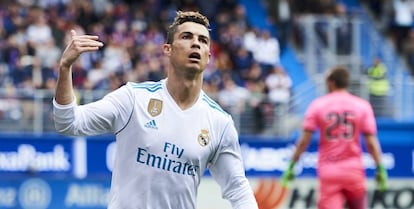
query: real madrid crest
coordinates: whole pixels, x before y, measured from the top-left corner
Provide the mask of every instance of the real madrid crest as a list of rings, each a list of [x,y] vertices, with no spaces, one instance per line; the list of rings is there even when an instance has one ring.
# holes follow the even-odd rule
[[[209,135],[209,131],[205,129],[202,129],[200,134],[198,136],[198,141],[200,145],[204,147],[205,146],[209,144],[210,140]]]
[[[163,104],[162,100],[151,98],[148,104],[147,110],[150,115],[154,117],[159,115],[162,111],[162,108]]]

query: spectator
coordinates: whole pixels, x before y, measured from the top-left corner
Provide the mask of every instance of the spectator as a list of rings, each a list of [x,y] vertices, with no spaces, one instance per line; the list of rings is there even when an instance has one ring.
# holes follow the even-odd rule
[[[370,11],[373,15],[375,19],[379,24],[379,29],[384,32],[387,32],[389,26],[390,20],[391,18],[392,20],[392,12],[393,8],[392,4],[392,0],[364,0],[365,4],[367,4]]]
[[[233,17],[232,20],[237,26],[242,33],[242,34],[239,35],[245,34],[244,33],[250,25],[247,19],[246,10],[245,6],[240,3],[238,3],[235,7],[233,11],[234,11],[232,17]]]
[[[87,77],[88,82],[87,84],[87,88],[90,89],[107,89],[108,87],[108,76],[107,72],[103,69],[101,60],[98,60],[93,63],[93,68],[88,72]]]
[[[52,30],[47,21],[47,19],[46,15],[42,9],[38,8],[34,8],[33,11],[33,15],[35,19],[34,22],[29,25],[27,29],[26,33],[29,43],[31,47],[35,48],[50,41],[53,37],[52,34]]]
[[[212,99],[216,101],[218,101],[218,99],[219,85],[213,80],[204,80],[203,85],[203,91]]]
[[[273,116],[273,114],[267,114],[266,109],[267,111],[266,105],[268,104],[267,102],[265,90],[265,84],[261,75],[261,70],[259,64],[253,64],[246,79],[246,84],[245,82],[246,87],[249,91],[248,107],[250,107],[253,113],[253,119],[254,123],[252,133],[259,134],[263,133],[265,127],[267,122],[268,123],[272,121],[267,119]],[[245,130],[243,127],[241,131]]]
[[[277,33],[277,39],[279,40],[280,44],[281,51],[283,52],[284,49],[291,36],[292,29],[291,24],[292,26],[292,0],[267,0],[268,5],[269,7],[270,15],[276,27]]]
[[[230,54],[227,50],[224,49],[220,51],[217,56],[214,60],[214,65],[217,69],[218,72],[221,76],[226,75],[230,75],[233,80],[239,85],[241,85],[242,84],[240,79],[238,77],[238,73],[239,72],[235,71],[233,63],[231,59]]]
[[[58,62],[60,58],[61,52],[60,48],[58,48],[55,44],[55,43],[54,39],[49,39],[49,40],[35,48],[35,55],[40,62],[41,67],[53,68]]]
[[[32,72],[34,59],[32,56],[27,55],[19,57],[19,58],[14,69],[11,71],[11,75],[13,80],[13,83],[16,88],[31,89],[33,89],[32,80]]]
[[[239,117],[241,113],[245,110],[247,99],[248,99],[250,95],[248,90],[244,87],[240,86],[237,85],[230,75],[226,74],[223,78],[223,88],[219,90],[218,95],[218,101],[222,107],[232,115],[236,124],[236,127],[239,131],[240,125],[240,119]]]
[[[126,69],[125,66],[130,66],[130,57],[129,55],[123,46],[122,37],[120,34],[113,34],[109,41],[109,42],[104,50],[103,57],[104,62],[103,63],[103,67],[107,73],[115,73],[118,71],[122,71]]]
[[[351,22],[350,17],[347,13],[347,8],[345,4],[341,3],[337,3],[336,6],[336,13],[335,17],[337,21],[336,24],[336,44],[337,54],[342,55],[348,55],[351,53],[352,47],[352,35],[352,26]]]
[[[403,44],[406,40],[409,34],[409,32],[414,22],[413,14],[413,6],[412,6],[414,3],[410,0],[393,0],[393,8],[394,12],[393,17],[394,17],[392,25],[392,32],[394,36],[394,40],[396,41],[396,44],[398,52],[402,51]]]
[[[412,30],[411,28],[409,35],[405,44],[404,45],[403,50],[403,54],[407,61],[407,63],[411,72],[411,73],[414,77],[414,27]]]
[[[369,87],[370,101],[372,105],[374,110],[374,114],[377,116],[389,116],[389,108],[387,104],[387,97],[390,91],[390,85],[387,76],[387,70],[386,66],[382,63],[380,58],[374,58],[373,65],[368,69]]]
[[[149,74],[147,65],[143,62],[136,62],[132,71],[127,72],[127,78],[125,79],[130,80],[136,82],[140,82],[148,80]]]
[[[243,38],[243,47],[249,51],[253,53],[254,52],[256,47],[258,43],[259,31],[259,29],[255,28],[248,28],[246,32],[244,33]]]
[[[238,49],[236,53],[232,54],[233,57],[232,58],[234,65],[235,71],[236,69],[240,77],[244,80],[246,80],[248,77],[249,68],[253,65],[254,61],[252,53],[243,47],[238,48]]]
[[[91,85],[89,83],[88,81],[87,78],[88,71],[84,68],[81,66],[79,61],[75,62],[72,68],[73,80],[73,85],[75,89],[83,89]]]
[[[253,56],[254,58],[262,67],[264,75],[267,75],[272,68],[277,65],[280,64],[280,48],[278,40],[274,37],[271,34],[269,30],[265,29],[266,30],[263,30],[260,37],[258,37],[257,42],[253,50]]]
[[[268,100],[272,104],[273,108],[273,121],[269,122],[272,124],[272,131],[279,135],[286,135],[286,130],[283,125],[287,121],[283,119],[285,119],[287,115],[288,111],[288,107],[290,100],[292,81],[290,77],[284,70],[281,66],[274,66],[272,70],[269,75],[265,78],[265,82],[267,90]]]
[[[283,67],[279,66],[274,66],[271,72],[265,79],[265,83],[268,90],[268,95],[269,99],[275,106],[279,115],[285,113],[287,109],[288,104],[290,100],[292,81],[289,75],[284,71]]]

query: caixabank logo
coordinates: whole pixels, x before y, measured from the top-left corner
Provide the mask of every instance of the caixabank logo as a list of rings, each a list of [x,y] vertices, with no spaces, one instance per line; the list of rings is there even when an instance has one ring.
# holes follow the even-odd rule
[[[318,188],[317,179],[298,179],[289,187],[284,187],[280,184],[279,179],[262,179],[251,179],[259,209],[317,209]],[[390,179],[389,184],[389,188],[386,192],[381,192],[376,189],[375,183],[372,179],[367,182],[367,209],[414,209],[414,180],[410,178],[411,179]]]

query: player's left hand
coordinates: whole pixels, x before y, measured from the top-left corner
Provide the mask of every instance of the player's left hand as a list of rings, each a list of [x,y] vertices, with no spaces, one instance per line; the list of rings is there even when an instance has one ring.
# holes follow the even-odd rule
[[[99,41],[99,37],[95,35],[78,35],[75,30],[71,30],[71,37],[72,39],[64,51],[61,58],[60,62],[60,66],[63,67],[67,68],[71,66],[80,55],[80,54],[84,52],[95,51],[99,50],[103,45],[103,43]]]
[[[377,167],[376,180],[378,187],[379,191],[383,192],[387,190],[388,184],[387,186],[388,177],[387,172],[385,168],[382,164],[379,164]]]
[[[288,187],[290,182],[294,180],[295,179],[294,166],[295,163],[291,161],[288,167],[288,168],[283,174],[281,181],[283,187]]]

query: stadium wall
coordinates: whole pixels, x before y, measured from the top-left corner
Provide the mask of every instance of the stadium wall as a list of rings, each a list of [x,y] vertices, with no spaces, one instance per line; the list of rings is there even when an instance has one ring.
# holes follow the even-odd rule
[[[98,208],[106,208],[109,191],[112,162],[116,146],[113,136],[105,135],[94,137],[66,137],[56,134],[3,134],[0,137],[0,209],[20,208],[24,209],[69,208],[75,209]],[[318,191],[315,171],[317,154],[316,149],[316,139],[310,146],[296,166],[297,179],[290,188],[283,188],[279,185],[278,180],[286,166],[295,146],[293,138],[278,141],[249,136],[240,136],[242,154],[245,161],[246,173],[254,190],[261,209],[304,208],[315,208]],[[370,208],[414,208],[414,131],[413,124],[390,124],[381,124],[381,131],[384,155],[383,161],[388,171],[390,179],[390,190],[385,193],[379,193],[376,189],[374,179],[375,165],[368,153],[364,152],[364,161],[368,178],[368,197]],[[212,179],[207,171],[205,178],[200,185],[198,205],[198,209],[222,209],[231,208],[227,201],[222,200],[218,186]]]

